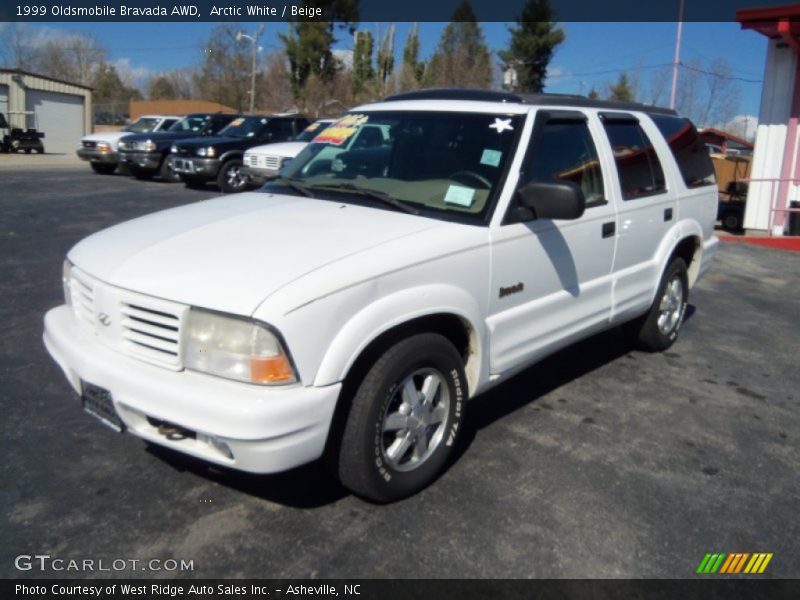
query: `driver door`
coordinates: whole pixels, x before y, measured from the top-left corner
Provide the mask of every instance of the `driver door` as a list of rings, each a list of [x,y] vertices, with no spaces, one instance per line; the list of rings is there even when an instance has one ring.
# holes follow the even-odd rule
[[[607,199],[606,188],[611,167],[607,157],[602,158],[594,141],[601,130],[593,116],[579,111],[549,111],[538,111],[518,185],[533,181],[572,181],[582,188],[587,202],[584,216],[574,220],[530,219],[532,214],[513,200],[501,226],[492,228],[492,284],[490,289],[488,327],[491,336],[490,367],[492,375],[504,374],[539,359],[554,350],[607,325],[611,314],[612,268],[616,239],[616,213],[614,204]]]

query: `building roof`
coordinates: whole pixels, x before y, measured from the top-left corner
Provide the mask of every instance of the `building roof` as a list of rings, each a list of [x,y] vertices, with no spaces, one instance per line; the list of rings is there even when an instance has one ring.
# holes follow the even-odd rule
[[[743,138],[715,128],[710,127],[703,129],[699,132],[701,136],[705,134],[710,134],[718,136],[724,139],[734,141],[743,145],[750,148],[754,147],[753,143],[750,142]]]
[[[0,74],[4,73],[29,76],[52,81],[88,90],[93,91],[93,87],[49,76],[15,68],[0,68]]]
[[[736,19],[741,25],[742,29],[752,29],[772,39],[783,37],[788,33],[795,37],[800,36],[800,4],[787,5],[748,9],[741,9],[736,11]],[[780,22],[784,22],[784,30],[780,27]]]

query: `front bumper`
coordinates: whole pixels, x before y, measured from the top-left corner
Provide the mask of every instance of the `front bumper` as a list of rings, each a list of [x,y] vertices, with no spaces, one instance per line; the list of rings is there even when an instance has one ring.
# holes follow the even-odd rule
[[[123,151],[119,153],[119,159],[120,163],[130,166],[137,167],[141,169],[156,171],[161,167],[162,153],[134,152],[127,152]]]
[[[242,166],[239,172],[246,177],[251,184],[257,185],[261,185],[270,179],[275,177],[279,174],[279,170]]]
[[[45,317],[44,342],[49,353],[63,371],[75,391],[81,393],[81,380],[102,387],[110,392],[116,409],[128,431],[146,440],[217,464],[252,473],[269,473],[283,471],[314,460],[322,455],[341,384],[322,387],[305,387],[298,385],[270,388],[235,382],[187,370],[176,372],[148,364],[113,351],[97,342],[91,334],[78,326],[69,307],[63,305],[49,311]],[[196,437],[172,441],[159,432],[152,420],[169,422],[196,433]],[[210,442],[211,437],[226,444],[233,454],[231,459]]]
[[[203,158],[179,156],[173,155],[169,157],[174,171],[180,175],[192,177],[199,177],[209,179],[216,177],[221,167],[221,161],[217,158]]]
[[[117,164],[119,161],[119,154],[115,151],[101,151],[94,148],[79,148],[76,152],[77,156],[85,161],[108,164]]]

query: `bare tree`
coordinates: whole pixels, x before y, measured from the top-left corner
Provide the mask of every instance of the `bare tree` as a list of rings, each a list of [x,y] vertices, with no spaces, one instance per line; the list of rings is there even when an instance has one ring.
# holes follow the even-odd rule
[[[294,100],[289,72],[288,60],[283,52],[274,52],[267,56],[265,68],[263,74],[262,87],[260,97],[262,107],[272,110],[283,111],[287,110],[294,106]]]

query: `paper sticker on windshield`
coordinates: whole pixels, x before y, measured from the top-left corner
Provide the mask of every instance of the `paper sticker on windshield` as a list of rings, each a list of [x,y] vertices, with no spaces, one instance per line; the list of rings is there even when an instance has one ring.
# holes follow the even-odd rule
[[[494,123],[489,125],[489,128],[494,129],[499,133],[507,130],[509,131],[513,131],[513,127],[511,124],[511,118],[503,119],[499,118],[495,118]]]
[[[325,143],[335,145],[341,145],[357,132],[360,127],[367,122],[369,116],[361,114],[350,114],[337,121],[313,138],[312,143]]]
[[[234,127],[241,125],[244,121],[244,118],[238,118],[236,119],[235,119],[229,124]]]
[[[475,190],[474,189],[456,185],[450,185],[444,198],[445,203],[454,204],[465,207],[470,207],[473,202]]]
[[[480,163],[484,165],[495,167],[499,166],[501,160],[502,152],[497,150],[486,148],[488,149],[484,149],[480,161]]]
[[[307,126],[307,128],[303,131],[309,133],[314,131],[318,129],[320,125],[320,123],[319,122],[315,122]]]

